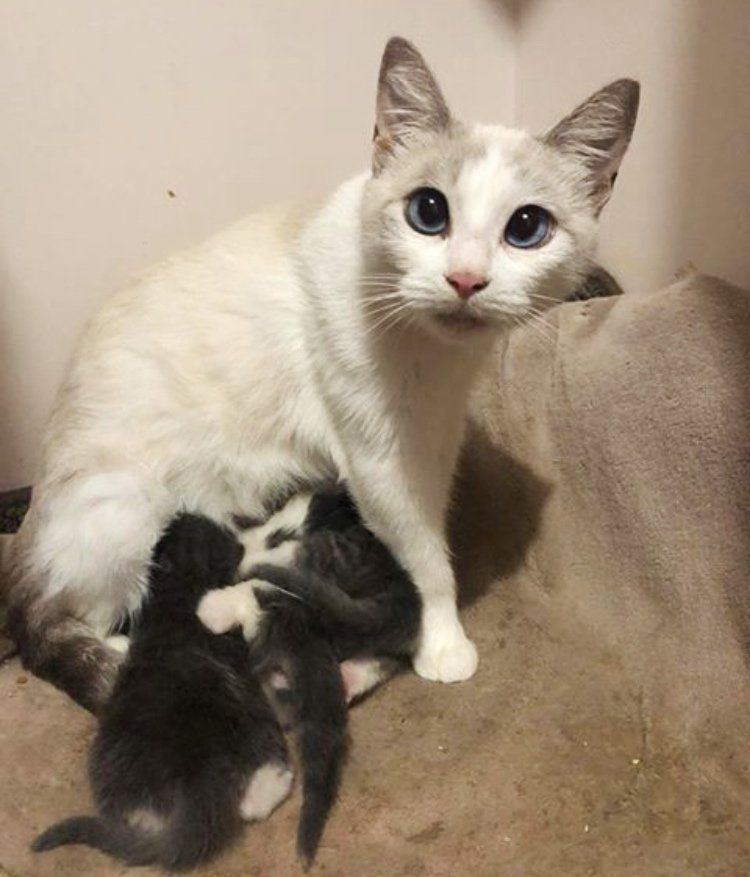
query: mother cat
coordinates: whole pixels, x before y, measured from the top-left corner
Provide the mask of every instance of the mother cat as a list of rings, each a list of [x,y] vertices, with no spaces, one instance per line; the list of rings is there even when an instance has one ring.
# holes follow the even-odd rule
[[[453,574],[445,543],[444,521],[471,383],[499,330],[573,291],[590,265],[599,213],[606,201],[635,122],[638,84],[622,79],[601,90],[541,138],[501,127],[462,124],[452,118],[437,83],[417,50],[404,39],[393,38],[386,47],[379,76],[372,171],[345,183],[323,204],[280,208],[253,216],[192,251],[174,257],[110,300],[90,323],[81,340],[48,427],[31,509],[11,547],[10,622],[26,665],[95,711],[108,693],[119,656],[104,638],[143,600],[148,556],[163,526],[178,508],[196,509],[224,521],[235,513],[260,516],[273,500],[296,484],[338,475],[345,476],[366,522],[410,571],[423,597],[424,612],[415,668],[423,677],[450,682],[471,677],[477,654],[457,617]]]

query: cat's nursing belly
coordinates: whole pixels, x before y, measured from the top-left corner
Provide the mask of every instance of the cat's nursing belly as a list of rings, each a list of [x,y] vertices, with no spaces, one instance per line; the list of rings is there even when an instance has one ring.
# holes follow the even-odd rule
[[[185,508],[199,509],[208,516],[229,523],[233,516],[266,517],[268,509],[274,507],[280,499],[302,484],[317,483],[336,477],[336,470],[331,458],[322,451],[298,453],[291,447],[277,447],[255,448],[245,453],[224,453],[220,445],[217,453],[196,465],[172,467],[166,480],[170,494]]]

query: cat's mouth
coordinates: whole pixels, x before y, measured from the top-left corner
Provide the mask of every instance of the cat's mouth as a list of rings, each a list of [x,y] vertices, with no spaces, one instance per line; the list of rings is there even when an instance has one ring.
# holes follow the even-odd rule
[[[466,334],[473,333],[490,328],[490,321],[472,312],[462,309],[457,309],[449,311],[442,311],[435,314],[434,318],[440,327],[454,333]]]

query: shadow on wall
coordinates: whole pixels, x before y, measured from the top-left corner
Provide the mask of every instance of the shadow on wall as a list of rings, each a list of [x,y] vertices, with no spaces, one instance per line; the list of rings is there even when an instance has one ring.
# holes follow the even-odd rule
[[[512,21],[517,49],[516,114],[518,124],[539,131],[601,84],[618,76],[631,75],[642,81],[644,91],[633,146],[602,227],[602,259],[626,279],[628,286],[654,290],[669,283],[677,273],[693,264],[700,272],[715,274],[746,288],[750,286],[750,210],[750,87],[750,4],[745,0],[662,0],[657,5],[650,0],[599,0],[596,4],[570,0],[486,0],[489,6]]]
[[[14,324],[10,317],[10,284],[3,265],[0,261],[0,442],[3,458],[1,468],[10,471],[19,466],[22,455],[19,430],[17,428],[16,419],[23,416],[23,401],[20,397],[18,376],[14,372],[12,365],[10,327]],[[0,491],[10,486],[0,483]]]
[[[676,194],[676,244],[678,260],[693,260],[700,271],[719,275],[750,289],[750,143],[750,6],[746,0],[720,0],[709,3],[699,1],[687,5],[689,20],[689,64],[683,72],[686,95],[680,138],[680,152],[675,158],[680,166],[680,189]]]

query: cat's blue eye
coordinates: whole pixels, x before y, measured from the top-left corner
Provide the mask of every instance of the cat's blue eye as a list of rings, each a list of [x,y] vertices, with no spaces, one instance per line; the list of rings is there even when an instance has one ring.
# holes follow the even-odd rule
[[[516,210],[509,219],[504,232],[504,238],[507,243],[516,248],[530,248],[542,245],[550,238],[553,227],[553,218],[547,210],[537,205],[524,205]]]
[[[408,224],[417,232],[427,235],[437,235],[442,233],[448,228],[449,220],[449,213],[447,199],[440,191],[432,188],[419,188],[409,196],[406,204],[405,215]]]

